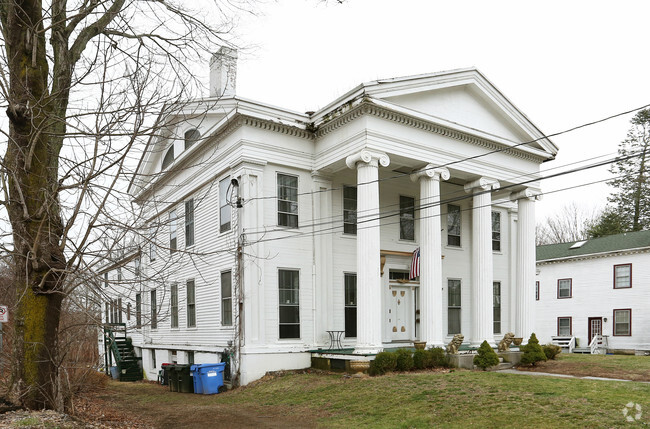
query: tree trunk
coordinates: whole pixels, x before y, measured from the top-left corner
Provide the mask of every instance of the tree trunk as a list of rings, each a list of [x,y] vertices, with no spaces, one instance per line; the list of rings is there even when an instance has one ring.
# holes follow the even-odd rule
[[[18,383],[17,388],[21,402],[31,408],[55,408],[57,370],[56,359],[56,346],[66,267],[61,241],[63,230],[58,197],[58,159],[63,135],[60,131],[64,121],[48,91],[48,64],[46,58],[41,3],[37,0],[19,2],[7,2],[2,7],[2,18],[6,36],[6,47],[10,85],[7,113],[9,120],[9,137],[5,161],[8,193],[7,210],[12,227],[14,250],[13,258],[18,299],[18,307],[15,319],[17,341],[15,347],[18,366],[14,368]]]

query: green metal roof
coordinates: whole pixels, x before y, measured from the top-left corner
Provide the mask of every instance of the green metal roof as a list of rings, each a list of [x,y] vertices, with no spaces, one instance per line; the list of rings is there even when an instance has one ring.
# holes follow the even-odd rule
[[[578,256],[619,251],[628,249],[643,248],[650,247],[650,230],[644,231],[631,232],[586,240],[582,246],[571,249],[577,242],[572,242],[556,244],[538,246],[536,250],[536,258],[538,262],[549,260],[567,258]]]

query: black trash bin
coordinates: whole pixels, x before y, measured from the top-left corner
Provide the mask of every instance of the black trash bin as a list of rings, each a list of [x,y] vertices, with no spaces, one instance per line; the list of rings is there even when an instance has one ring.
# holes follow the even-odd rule
[[[185,393],[194,393],[194,384],[191,372],[191,365],[187,364],[175,364],[175,371],[177,375],[178,383],[178,392]]]
[[[168,374],[168,380],[171,393],[172,392],[179,392],[179,373],[176,367],[179,365],[173,364],[169,364],[166,366]]]
[[[163,363],[161,366],[159,381],[161,385],[168,385],[169,383],[169,369],[170,363]]]

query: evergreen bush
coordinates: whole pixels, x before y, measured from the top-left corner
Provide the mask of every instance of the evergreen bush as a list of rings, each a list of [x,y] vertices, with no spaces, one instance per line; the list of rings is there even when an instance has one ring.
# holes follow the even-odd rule
[[[449,360],[444,349],[440,347],[435,347],[427,350],[427,358],[425,362],[425,368],[444,367],[449,367]]]
[[[496,365],[499,363],[499,359],[496,353],[488,343],[487,341],[483,341],[479,348],[477,352],[478,354],[474,357],[473,364],[484,370],[488,368]]]
[[[429,360],[427,351],[423,349],[416,349],[413,355],[413,359],[414,367],[417,369],[422,369],[427,368],[427,361]]]
[[[543,346],[542,347],[545,355],[547,359],[554,360],[555,360],[557,356],[561,353],[561,347],[550,343]]]
[[[387,372],[394,371],[397,365],[397,354],[392,352],[381,352],[376,355],[375,359],[370,362],[370,366],[368,371],[370,375],[382,375]]]
[[[404,349],[398,349],[396,353],[397,356],[396,365],[397,370],[402,371],[410,371],[414,366],[414,362],[412,352],[408,350]]]
[[[536,362],[542,361],[546,361],[547,359],[543,349],[540,345],[535,333],[532,333],[526,345],[519,348],[524,352],[522,356],[521,364],[526,365],[530,364],[534,366]]]

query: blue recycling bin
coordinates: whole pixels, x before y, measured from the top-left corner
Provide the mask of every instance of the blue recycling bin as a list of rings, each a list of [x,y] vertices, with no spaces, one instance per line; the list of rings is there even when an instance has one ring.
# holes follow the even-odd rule
[[[211,363],[207,364],[198,364],[190,366],[193,374],[194,384],[194,392],[198,394],[216,394],[223,390],[223,375],[225,367],[225,363]]]

